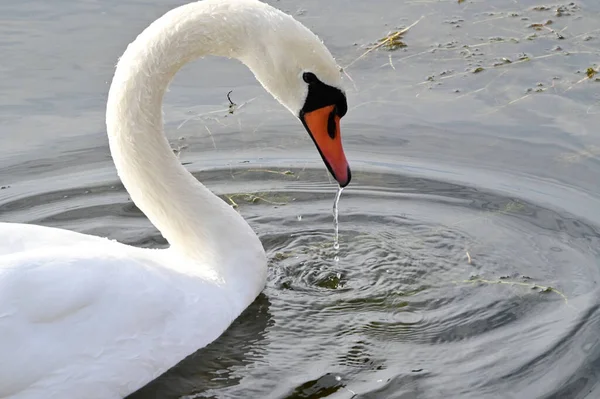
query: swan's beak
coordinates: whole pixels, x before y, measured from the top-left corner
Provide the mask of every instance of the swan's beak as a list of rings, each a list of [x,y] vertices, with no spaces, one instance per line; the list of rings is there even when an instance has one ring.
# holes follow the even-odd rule
[[[351,177],[351,173],[342,145],[340,127],[340,118],[335,112],[335,105],[329,105],[310,112],[303,113],[300,118],[315,144],[320,153],[325,164],[332,175],[341,187],[345,187],[350,183]]]

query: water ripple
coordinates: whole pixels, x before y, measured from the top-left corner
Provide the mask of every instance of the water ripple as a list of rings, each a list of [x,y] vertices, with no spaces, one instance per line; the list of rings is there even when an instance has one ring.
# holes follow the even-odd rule
[[[266,290],[220,339],[195,354],[130,398],[161,397],[241,397],[290,398],[344,397],[367,398],[436,398],[444,396],[465,398],[526,397],[560,398],[581,395],[595,385],[594,370],[600,365],[598,262],[600,258],[600,228],[589,221],[518,198],[452,183],[397,174],[357,173],[357,188],[345,190],[340,205],[340,249],[334,250],[331,207],[335,191],[328,185],[312,190],[307,181],[322,181],[322,172],[306,169],[279,173],[240,170],[202,172],[199,178],[210,183],[223,199],[235,205],[257,231],[269,256],[269,275]],[[165,247],[165,241],[128,198],[121,185],[108,185],[4,196],[0,209],[11,220],[63,227],[110,237],[136,246]],[[236,174],[235,184],[219,179]],[[302,171],[303,184],[294,177]]]

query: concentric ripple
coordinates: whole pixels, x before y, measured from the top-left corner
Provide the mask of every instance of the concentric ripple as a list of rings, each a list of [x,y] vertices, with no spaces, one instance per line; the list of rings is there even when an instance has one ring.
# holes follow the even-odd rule
[[[199,176],[247,218],[260,236],[270,259],[269,278],[265,291],[218,341],[193,355],[130,398],[204,398],[443,398],[573,398],[585,396],[596,384],[595,370],[600,362],[600,300],[597,288],[600,237],[599,228],[570,214],[477,188],[395,174],[358,173],[351,188],[345,190],[340,203],[340,249],[334,250],[331,209],[335,191],[321,170],[242,170],[202,172]],[[113,238],[139,246],[164,247],[164,240],[130,201],[120,185],[109,185],[10,198],[0,204],[0,209],[18,220],[65,227]]]
[[[227,368],[229,379],[238,380],[234,385],[198,393],[198,397],[318,398],[322,397],[405,398],[563,397],[566,389],[571,397],[585,394],[596,379],[590,377],[590,365],[600,360],[600,347],[594,329],[600,327],[597,290],[599,234],[596,226],[516,198],[509,198],[476,189],[438,181],[394,175],[364,174],[357,176],[356,188],[345,191],[341,202],[340,250],[334,250],[331,210],[335,189],[318,184],[322,179],[316,171],[303,171],[302,180],[316,182],[311,185],[297,183],[294,173],[281,175],[272,191],[237,201],[241,211],[258,231],[271,260],[267,295],[271,325],[264,330],[264,339],[252,347],[251,365]],[[258,173],[253,187],[268,176]]]

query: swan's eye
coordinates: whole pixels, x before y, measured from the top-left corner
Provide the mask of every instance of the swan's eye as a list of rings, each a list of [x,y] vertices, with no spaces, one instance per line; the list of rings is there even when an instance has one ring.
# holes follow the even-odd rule
[[[306,83],[310,84],[315,82],[318,80],[314,73],[310,72],[306,72],[304,73],[303,74],[303,79]]]

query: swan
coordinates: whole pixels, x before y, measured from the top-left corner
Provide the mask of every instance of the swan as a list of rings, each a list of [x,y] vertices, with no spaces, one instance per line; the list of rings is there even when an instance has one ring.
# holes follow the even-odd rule
[[[179,162],[163,133],[162,100],[170,81],[183,65],[202,56],[213,55],[237,59],[247,66],[266,90],[299,119],[315,143],[327,168],[342,188],[350,182],[351,174],[341,142],[340,121],[348,109],[339,67],[326,47],[311,31],[290,16],[258,0],[205,0],[176,7],[152,23],[130,44],[118,62],[108,95],[106,117],[109,146],[119,176],[133,201],[168,241],[168,249],[141,249],[103,238],[50,227],[8,223],[0,223],[0,398],[26,399],[53,398],[122,398],[144,386],[189,355],[218,338],[263,289],[266,282],[267,260],[261,241],[241,215],[194,178]]]

